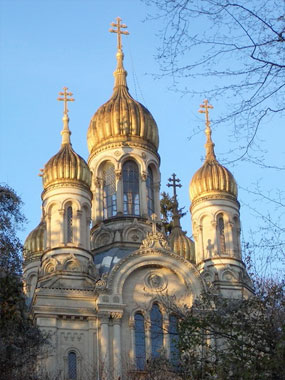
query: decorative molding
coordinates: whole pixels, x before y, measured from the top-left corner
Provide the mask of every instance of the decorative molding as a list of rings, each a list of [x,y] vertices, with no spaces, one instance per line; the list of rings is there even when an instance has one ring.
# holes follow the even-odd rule
[[[167,279],[157,271],[151,271],[145,276],[144,281],[146,286],[152,290],[154,290],[158,292],[165,290],[167,287],[168,286]]]
[[[142,241],[142,244],[140,248],[145,249],[160,249],[171,250],[167,240],[165,234],[158,232],[152,233],[154,232],[150,232],[146,235],[148,236]]]

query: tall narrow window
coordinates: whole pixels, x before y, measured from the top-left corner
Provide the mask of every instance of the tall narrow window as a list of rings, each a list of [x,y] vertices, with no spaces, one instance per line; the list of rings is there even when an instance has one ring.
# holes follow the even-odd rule
[[[163,347],[163,342],[162,315],[157,304],[154,304],[150,312],[151,328],[151,350],[152,358],[156,358],[160,356],[161,355],[161,351]]]
[[[147,189],[147,198],[148,214],[149,216],[153,214],[154,212],[154,188],[153,173],[151,168],[149,166],[148,168],[146,185]]]
[[[139,195],[139,173],[137,164],[133,161],[127,161],[123,166],[123,199],[124,215],[139,215],[140,210]]]
[[[135,348],[136,366],[138,370],[143,370],[145,366],[146,357],[145,342],[144,318],[144,317],[141,312],[137,312],[135,315]]]
[[[168,331],[169,335],[170,355],[170,361],[173,366],[176,367],[178,366],[179,355],[178,342],[178,321],[176,316],[174,315],[170,315],[169,318],[169,329]]]
[[[73,241],[73,211],[71,206],[70,205],[67,209],[67,242],[69,243]]]
[[[71,380],[76,380],[77,378],[77,357],[75,352],[72,351],[68,353],[68,379]]]
[[[110,163],[106,163],[103,169],[103,207],[104,219],[111,217],[116,215],[117,209],[116,187],[115,172],[114,167],[115,166]]]
[[[218,228],[219,240],[219,244],[220,254],[224,254],[225,252],[225,239],[224,224],[224,220],[222,215],[221,214],[218,218]]]

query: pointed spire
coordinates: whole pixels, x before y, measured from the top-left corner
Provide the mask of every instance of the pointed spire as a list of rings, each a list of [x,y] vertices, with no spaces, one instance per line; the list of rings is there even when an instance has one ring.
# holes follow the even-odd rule
[[[122,49],[122,43],[121,36],[122,34],[126,35],[130,35],[128,31],[121,30],[123,27],[123,29],[127,28],[127,25],[123,24],[121,24],[121,17],[116,17],[117,23],[113,22],[112,21],[111,26],[117,28],[108,30],[112,33],[117,33],[117,51],[116,55],[117,61],[117,67],[114,73],[115,81],[114,87],[123,86],[127,86],[126,79],[127,73],[125,69],[124,68],[123,63],[124,55]]]
[[[70,97],[74,94],[70,92],[67,92],[68,88],[66,87],[63,88],[64,91],[63,92],[59,92],[59,95],[63,96],[61,99],[60,97],[56,100],[61,101],[65,102],[64,103],[64,107],[63,118],[62,117],[63,123],[63,130],[61,131],[62,139],[62,146],[67,144],[71,144],[70,139],[71,132],[69,129],[69,120],[68,113],[69,111],[67,107],[67,103],[68,101],[72,101],[76,100],[72,98],[67,98]]]
[[[213,142],[211,136],[212,133],[210,125],[209,114],[209,109],[213,109],[215,107],[211,106],[206,98],[203,102],[205,104],[203,104],[199,106],[203,109],[199,109],[198,113],[203,113],[205,114],[206,124],[205,132],[206,136],[206,142],[205,146],[206,152],[206,160],[210,161],[212,160],[216,160],[214,149],[215,144]]]
[[[181,228],[180,220],[180,216],[178,212],[178,205],[176,189],[177,187],[181,188],[182,186],[180,183],[180,179],[177,178],[175,173],[173,173],[171,177],[167,180],[170,182],[166,185],[169,187],[173,187],[174,208],[173,213],[173,228],[177,227]]]

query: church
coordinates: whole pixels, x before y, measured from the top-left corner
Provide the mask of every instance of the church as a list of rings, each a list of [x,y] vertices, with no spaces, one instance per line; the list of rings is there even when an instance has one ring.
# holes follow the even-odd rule
[[[251,291],[251,283],[242,260],[240,237],[240,207],[237,197],[237,184],[231,172],[219,163],[215,155],[209,116],[210,104],[205,100],[199,112],[206,114],[206,152],[204,164],[190,179],[191,216],[193,241],[182,230],[176,202],[176,188],[179,180],[173,174],[169,186],[173,186],[176,209],[173,216],[173,229],[167,237],[160,224],[160,157],[158,153],[159,139],[158,127],[150,111],[132,97],[128,90],[121,37],[128,33],[118,17],[109,30],[117,34],[117,50],[113,92],[109,100],[100,107],[91,119],[87,134],[89,156],[87,162],[72,149],[67,103],[74,100],[66,87],[60,94],[64,107],[60,149],[46,164],[41,173],[43,185],[42,200],[42,215],[40,223],[28,236],[24,245],[24,283],[33,318],[42,331],[49,334],[50,344],[40,359],[40,364],[50,376],[57,376],[59,380],[127,379],[129,373],[142,373],[149,358],[156,358],[162,353],[171,361],[175,360],[176,348],[174,338],[178,321],[161,302],[162,295],[174,296],[178,304],[191,306],[193,300],[210,286],[214,286],[226,297],[247,296]]]

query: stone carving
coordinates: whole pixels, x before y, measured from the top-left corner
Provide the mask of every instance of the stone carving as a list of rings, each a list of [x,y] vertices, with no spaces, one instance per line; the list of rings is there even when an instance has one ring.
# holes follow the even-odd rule
[[[119,320],[121,319],[123,314],[120,312],[112,312],[111,315],[112,319],[115,320]]]
[[[152,271],[146,276],[145,281],[146,286],[156,291],[160,291],[164,290],[167,286],[167,282],[165,278],[160,273],[156,271]]]
[[[73,332],[61,332],[61,337],[64,342],[73,342],[75,341],[80,342],[82,339],[84,335],[83,333]]]
[[[153,233],[151,232],[147,234],[147,236],[142,242],[141,248],[148,249],[146,248],[161,249],[165,249],[170,250],[170,247],[167,240],[165,235],[163,233],[159,232]]]
[[[152,225],[152,231],[147,234],[147,236],[142,242],[141,248],[146,248],[165,249],[170,250],[170,247],[166,238],[166,236],[164,233],[160,232],[157,231],[157,225],[160,221],[159,219],[158,221],[156,214],[152,214],[151,217],[151,221],[150,219],[147,223]]]
[[[115,156],[118,157],[122,154],[121,153],[119,150],[116,150],[114,153]]]

